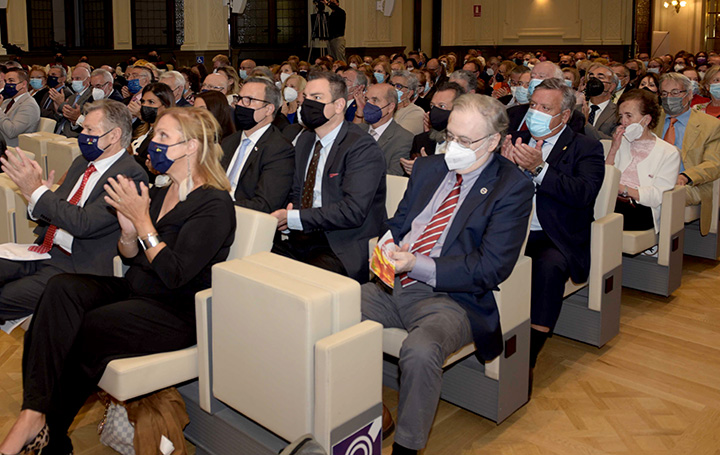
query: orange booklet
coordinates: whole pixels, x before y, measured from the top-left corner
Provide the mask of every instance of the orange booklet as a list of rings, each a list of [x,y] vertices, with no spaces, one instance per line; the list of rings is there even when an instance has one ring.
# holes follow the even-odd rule
[[[391,288],[394,288],[395,268],[395,261],[389,257],[389,252],[393,252],[397,250],[397,246],[394,241],[391,231],[388,231],[378,242],[373,251],[370,265],[370,269],[380,280]]]

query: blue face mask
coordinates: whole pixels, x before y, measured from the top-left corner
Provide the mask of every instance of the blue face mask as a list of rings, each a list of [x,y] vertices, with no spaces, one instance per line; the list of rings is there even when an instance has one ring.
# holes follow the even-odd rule
[[[398,101],[398,104],[402,103],[402,98],[403,94],[401,90],[396,89]]]
[[[40,78],[31,78],[29,82],[31,87],[36,90],[40,90],[43,86],[42,79]]]
[[[572,88],[572,81],[568,80],[564,80],[565,84],[569,87]]]
[[[522,86],[514,86],[516,87],[511,87],[511,91],[516,101],[520,104],[527,104],[529,101],[528,89]]]
[[[7,83],[6,83],[2,92],[4,98],[11,98],[15,96],[18,92],[17,88],[17,84]]]
[[[247,72],[248,71],[240,69],[242,70],[239,70],[239,75],[242,80],[247,79]]]
[[[550,123],[552,119],[562,114],[560,113],[554,116],[541,112],[534,109],[529,109],[525,119],[529,132],[535,137],[543,137],[552,133],[553,129],[550,128]],[[556,128],[563,124],[560,124],[555,127]]]
[[[656,67],[652,68],[648,68],[647,71],[649,73],[653,73],[658,74],[660,73],[660,69]]]
[[[83,156],[86,160],[90,162],[94,161],[104,153],[105,149],[98,147],[99,139],[108,134],[112,129],[99,136],[93,135],[89,135],[82,133],[78,135],[78,145]],[[108,144],[107,148],[111,144]]]
[[[530,84],[529,82],[528,93],[531,97],[534,91],[534,89],[544,81],[540,79],[531,79]]]
[[[385,106],[381,107],[375,105],[368,102],[365,105],[363,112],[364,118],[367,123],[372,125],[380,121],[384,116],[381,111],[390,104]]]
[[[618,91],[622,89],[622,84],[620,80],[618,80],[617,87],[616,91],[617,90]]]
[[[376,79],[378,83],[383,83],[385,78],[384,73],[374,72],[375,79]]]
[[[714,83],[709,85],[709,91],[711,95],[714,99],[720,99],[720,83]]]
[[[152,166],[158,173],[165,174],[169,170],[175,161],[166,156],[169,148],[187,141],[184,141],[169,145],[161,144],[151,141],[148,146],[148,151]],[[188,156],[184,155],[178,159]]]
[[[424,92],[425,96],[430,90],[430,87],[429,82],[426,82],[425,84],[425,88]]]
[[[130,79],[132,80],[128,80],[128,82],[127,86],[129,91],[133,94],[139,92],[142,88],[140,84],[139,79]]]
[[[84,83],[84,81],[80,81],[74,80],[76,81],[72,81],[71,85],[74,92],[78,93],[82,92],[85,88]]]
[[[698,81],[693,81],[695,80],[691,81],[693,95],[695,95],[699,94],[699,85]]]

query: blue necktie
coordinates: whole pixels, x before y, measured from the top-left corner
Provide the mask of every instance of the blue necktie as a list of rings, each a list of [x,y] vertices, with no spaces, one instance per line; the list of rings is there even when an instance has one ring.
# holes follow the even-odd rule
[[[242,142],[239,152],[233,165],[228,175],[230,182],[232,186],[236,186],[237,181],[239,177],[240,171],[242,167],[243,159],[245,155],[247,147],[249,146],[251,142],[249,138],[245,138]]]

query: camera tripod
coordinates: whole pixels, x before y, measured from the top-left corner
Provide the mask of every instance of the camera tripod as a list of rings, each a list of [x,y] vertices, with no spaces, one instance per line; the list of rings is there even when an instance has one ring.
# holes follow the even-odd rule
[[[310,62],[310,58],[312,54],[315,39],[322,41],[327,41],[329,38],[328,17],[328,13],[324,11],[324,4],[320,4],[315,0],[316,12],[311,15],[311,21],[312,27],[310,44],[308,57],[307,61]],[[321,57],[325,56],[327,51],[326,47],[320,46],[319,48]]]

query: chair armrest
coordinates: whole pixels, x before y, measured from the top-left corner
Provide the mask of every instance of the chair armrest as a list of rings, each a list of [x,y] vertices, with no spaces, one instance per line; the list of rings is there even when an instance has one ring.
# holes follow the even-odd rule
[[[331,440],[331,433],[341,425],[346,429],[349,423],[352,427],[351,434],[382,415],[382,327],[379,323],[368,320],[319,340],[315,345],[315,397],[314,434],[322,446],[330,453],[332,445],[337,442]],[[378,432],[382,428],[378,428],[374,436],[379,437]],[[348,435],[336,435],[336,437],[343,437]]]
[[[499,312],[502,332],[504,334],[512,330],[530,318],[530,287],[526,284],[531,282],[532,276],[532,260],[525,256],[521,256],[514,268],[511,274],[504,282],[499,285],[499,291],[495,291],[494,295]]]
[[[212,289],[207,289],[196,293],[195,298],[197,343],[198,355],[198,374],[199,396],[199,406],[206,412],[211,413],[212,393],[212,354],[211,350],[212,346],[211,320],[212,296]]]
[[[601,311],[602,296],[604,291],[603,278],[606,274],[622,264],[622,237],[623,219],[621,214],[611,213],[592,223],[591,244],[591,262],[588,283],[589,287],[588,294],[588,308],[595,311]],[[619,286],[620,282],[615,284]]]
[[[113,259],[113,276],[116,277],[124,277],[124,276],[126,272],[129,267],[124,265],[119,255],[115,255]]]
[[[658,243],[658,265],[665,266],[669,266],[670,257],[672,250],[672,240],[680,231],[684,229],[684,217],[685,209],[686,191],[684,186],[677,186],[671,190],[663,193],[662,206]]]

